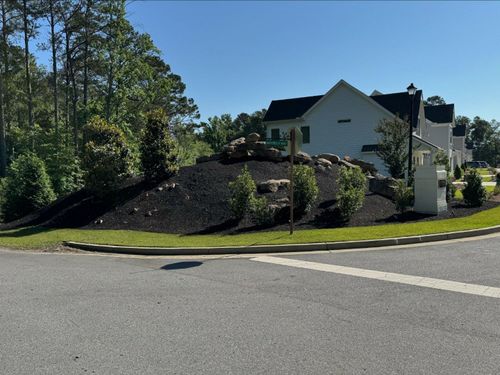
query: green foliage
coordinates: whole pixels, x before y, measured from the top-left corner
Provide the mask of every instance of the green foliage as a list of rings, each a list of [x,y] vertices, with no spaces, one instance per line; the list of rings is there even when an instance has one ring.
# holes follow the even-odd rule
[[[252,200],[251,210],[251,214],[252,220],[255,224],[263,226],[270,226],[275,223],[275,218],[276,210],[275,206],[269,205],[267,198],[263,196],[264,197],[257,197]]]
[[[223,148],[231,139],[235,137],[236,131],[233,126],[232,116],[228,114],[224,114],[219,117],[215,116],[208,119],[208,123],[203,122],[199,125],[203,129],[202,138],[215,152],[221,152]]]
[[[4,196],[2,204],[2,213],[6,221],[14,220],[43,207],[54,201],[56,197],[52,189],[51,183],[42,160],[32,153],[28,153],[20,156],[12,162],[3,188],[4,192]]]
[[[245,165],[240,175],[233,181],[229,182],[229,187],[231,194],[229,200],[229,204],[232,214],[236,219],[240,220],[248,213],[252,211],[253,202],[255,198],[256,185],[248,169],[247,165]]]
[[[233,122],[232,126],[235,130],[237,134],[237,137],[244,137],[251,133],[258,133],[262,138],[266,138],[266,127],[263,123],[263,119],[266,113],[266,109],[261,109],[263,110],[253,112],[252,114],[245,113],[241,113],[237,115]]]
[[[360,168],[350,168],[342,167],[339,171],[339,175],[337,181],[338,190],[337,195],[337,202],[339,211],[341,216],[344,220],[348,220],[354,213],[362,207],[364,201],[366,190],[367,190],[366,177]]]
[[[479,173],[476,170],[472,169],[464,176],[465,186],[462,192],[463,197],[465,203],[469,206],[473,206],[477,207],[483,204],[487,198],[486,189],[482,185],[482,179]]]
[[[454,176],[455,180],[460,180],[462,178],[463,174],[463,172],[459,165],[457,164],[454,169]]]
[[[117,189],[121,182],[123,182],[130,174],[131,161],[130,152],[123,132],[115,126],[110,124],[100,117],[94,116],[84,128],[84,134],[86,141],[83,152],[82,165],[84,172],[84,179],[86,187],[97,195],[102,196]]]
[[[451,171],[450,160],[449,158],[443,150],[439,150],[434,157],[434,165],[440,165],[444,166],[448,174],[450,174]]]
[[[66,195],[76,191],[82,188],[84,184],[83,173],[79,159],[70,148],[64,148],[55,152],[46,159],[47,172],[51,179],[54,191],[58,197]]]
[[[446,104],[446,102],[441,96],[435,95],[434,96],[428,97],[424,102],[425,105],[432,105],[430,106],[442,105]]]
[[[497,184],[494,188],[493,195],[495,196],[500,195],[500,185]]]
[[[208,156],[214,153],[211,147],[207,143],[200,139],[198,135],[188,130],[184,127],[181,129],[174,129],[175,135],[178,142],[178,163],[180,167],[192,165],[196,164],[196,159],[202,156]]]
[[[315,173],[313,168],[305,165],[297,165],[293,167],[294,185],[294,208],[300,213],[310,212],[319,195],[319,189],[317,185]]]
[[[387,119],[382,119],[374,131],[379,134],[380,138],[379,138],[377,155],[383,160],[384,164],[388,169],[392,177],[397,178],[402,178],[404,175],[407,168],[408,156],[408,140],[409,124],[397,118],[391,120]]]
[[[146,126],[142,135],[140,145],[141,165],[146,179],[151,180],[166,178],[175,174],[178,170],[178,149],[176,141],[172,137],[169,126],[167,117],[165,113],[161,108],[148,113]]]
[[[401,179],[396,181],[395,187],[395,202],[396,210],[402,214],[410,207],[413,205],[414,197],[413,189],[407,186],[404,180]]]

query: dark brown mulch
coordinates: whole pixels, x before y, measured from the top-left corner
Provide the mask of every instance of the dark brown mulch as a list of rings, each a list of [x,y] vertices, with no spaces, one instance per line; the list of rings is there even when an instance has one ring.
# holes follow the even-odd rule
[[[248,219],[239,223],[231,219],[227,201],[229,197],[228,182],[234,179],[241,171],[242,167],[246,163],[255,181],[271,179],[288,178],[289,166],[288,162],[276,162],[249,160],[244,162],[226,163],[212,161],[181,169],[178,175],[166,181],[149,186],[138,179],[131,179],[118,193],[99,201],[82,191],[60,200],[49,208],[13,223],[4,225],[2,229],[30,225],[41,225],[52,227],[103,229],[123,229],[185,234],[226,233],[239,233],[264,229],[254,226]],[[466,208],[455,202],[450,204],[449,211],[439,216],[422,215],[411,212],[400,217],[395,210],[393,202],[381,196],[368,193],[363,208],[355,214],[348,223],[341,222],[335,208],[336,179],[338,174],[338,167],[334,166],[332,170],[316,172],[317,181],[320,191],[320,196],[316,205],[310,213],[296,219],[296,229],[375,225],[389,223],[415,221],[423,221],[466,216],[482,210],[498,206],[496,202],[487,202],[482,208]],[[287,212],[282,212],[280,222],[265,230],[284,230],[288,229]],[[176,183],[176,187],[170,190],[164,186],[168,183]],[[286,196],[286,192],[280,190],[274,197]]]

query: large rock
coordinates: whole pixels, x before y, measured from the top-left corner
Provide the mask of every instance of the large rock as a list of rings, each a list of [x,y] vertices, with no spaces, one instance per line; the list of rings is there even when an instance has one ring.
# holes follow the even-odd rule
[[[276,192],[281,188],[286,188],[290,185],[290,180],[286,179],[272,179],[258,183],[257,188],[258,192],[261,193],[267,193],[271,192],[272,193]]]
[[[342,166],[352,169],[357,168],[359,167],[345,160],[340,160],[338,164],[341,166]]]
[[[375,167],[373,163],[370,163],[362,160],[351,158],[347,156],[344,159],[348,162],[354,165],[356,165],[360,167],[364,173],[369,173],[373,175],[375,175],[378,171]]]
[[[312,157],[308,154],[302,151],[299,151],[294,157],[294,164],[307,164],[313,161]],[[287,157],[290,158],[290,157],[291,156]]]
[[[236,150],[236,151],[229,153],[228,154],[229,159],[239,159],[246,158],[250,156],[249,152],[246,150]]]
[[[256,142],[260,140],[260,136],[259,134],[254,132],[255,133],[252,133],[248,134],[246,138],[246,142],[249,143]]]
[[[245,138],[243,137],[239,137],[241,138],[238,138],[234,140],[229,143],[230,146],[236,146],[242,144],[246,143],[245,142]]]
[[[395,196],[395,188],[396,180],[391,177],[387,177],[380,175],[374,176],[368,176],[368,187],[369,191],[380,195],[390,199],[394,200]]]
[[[321,153],[323,154],[319,154],[318,157],[319,158],[325,159],[329,161],[333,164],[336,164],[341,160],[339,156],[331,153]]]
[[[325,168],[330,168],[332,166],[332,162],[326,159],[322,158],[319,158],[315,160],[315,164],[319,166],[321,166]]]
[[[267,145],[266,142],[258,141],[250,143],[246,143],[247,149],[252,150],[265,150],[267,149]]]
[[[270,148],[266,149],[257,149],[254,151],[254,155],[259,158],[262,159],[272,161],[282,161],[283,157],[282,156],[281,151],[275,148]]]

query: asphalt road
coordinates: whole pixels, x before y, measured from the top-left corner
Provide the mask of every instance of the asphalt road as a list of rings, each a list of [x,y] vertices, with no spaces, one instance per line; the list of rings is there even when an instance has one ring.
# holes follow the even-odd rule
[[[243,258],[198,259],[117,257],[73,254],[52,254],[0,251],[0,374],[316,374],[500,374],[500,299],[366,278],[265,263]],[[491,236],[478,240],[393,249],[301,255],[276,255],[274,257],[435,278],[500,288],[500,237]]]

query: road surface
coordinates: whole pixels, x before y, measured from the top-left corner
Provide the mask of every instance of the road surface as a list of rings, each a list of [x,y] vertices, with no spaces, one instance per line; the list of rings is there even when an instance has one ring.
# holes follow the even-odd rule
[[[500,374],[500,296],[494,297],[500,286],[500,236],[490,236],[481,239],[401,248],[314,254],[208,258],[149,258],[0,251],[0,374],[351,374]]]

